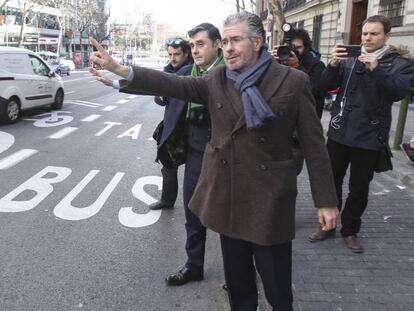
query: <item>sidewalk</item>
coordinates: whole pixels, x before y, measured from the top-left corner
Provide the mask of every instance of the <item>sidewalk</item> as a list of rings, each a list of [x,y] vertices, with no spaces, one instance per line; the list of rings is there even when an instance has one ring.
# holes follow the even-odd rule
[[[307,236],[317,228],[317,217],[314,208],[306,172],[302,173],[298,181],[299,194],[297,203],[296,236],[293,245],[293,279],[295,310],[302,311],[389,311],[394,310],[409,311],[414,309],[414,191],[414,165],[405,158],[401,151],[394,151],[394,170],[388,173],[376,174],[370,188],[369,204],[363,218],[363,223],[359,237],[365,249],[364,254],[354,254],[346,248],[338,231],[335,238],[318,243],[307,242]],[[329,120],[329,112],[325,111],[322,122],[326,130]],[[259,310],[271,310],[267,306]],[[412,131],[407,135],[414,135]]]

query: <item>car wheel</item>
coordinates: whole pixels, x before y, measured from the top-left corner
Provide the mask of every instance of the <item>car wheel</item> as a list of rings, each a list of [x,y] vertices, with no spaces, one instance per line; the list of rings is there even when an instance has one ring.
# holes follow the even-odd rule
[[[67,72],[67,76],[70,76],[70,69],[68,69]]]
[[[10,124],[16,122],[20,116],[20,103],[17,97],[12,97],[7,101],[3,103],[0,107],[0,118],[1,122],[8,124]]]
[[[64,93],[62,89],[58,89],[55,96],[55,100],[53,104],[51,106],[52,109],[57,109],[55,110],[61,109],[62,105],[63,105],[64,97]]]

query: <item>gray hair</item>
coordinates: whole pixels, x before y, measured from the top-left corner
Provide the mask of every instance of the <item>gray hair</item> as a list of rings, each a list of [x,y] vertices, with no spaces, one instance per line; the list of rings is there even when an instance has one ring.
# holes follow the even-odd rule
[[[252,37],[261,37],[263,38],[263,42],[265,42],[265,33],[263,25],[261,20],[260,17],[252,13],[245,11],[238,13],[228,16],[225,20],[223,24],[224,28],[225,27],[244,22],[246,23],[251,36]]]

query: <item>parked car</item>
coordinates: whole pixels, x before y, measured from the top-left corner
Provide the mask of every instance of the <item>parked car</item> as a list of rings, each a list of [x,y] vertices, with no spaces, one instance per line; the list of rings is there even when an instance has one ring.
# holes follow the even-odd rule
[[[52,109],[59,109],[62,107],[64,98],[64,87],[62,78],[53,71],[40,57],[30,50],[17,48],[5,47],[0,47],[0,122],[7,123],[12,123],[17,121],[21,114],[22,110],[41,106],[50,105]]]
[[[62,63],[58,61],[53,61],[48,64],[51,69],[60,76],[63,74],[70,75],[70,70],[69,66]]]
[[[66,65],[69,67],[70,71],[74,71],[75,69],[75,65],[73,61],[74,60],[63,58],[61,58],[60,61],[61,64]]]

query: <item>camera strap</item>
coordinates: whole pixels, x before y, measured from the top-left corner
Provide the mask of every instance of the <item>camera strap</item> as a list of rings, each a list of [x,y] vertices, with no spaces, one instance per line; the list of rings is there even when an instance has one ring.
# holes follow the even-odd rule
[[[340,101],[340,110],[338,114],[336,116],[332,117],[330,124],[333,129],[337,130],[341,128],[340,122],[342,118],[343,114],[345,108],[347,103],[347,99],[346,99],[349,83],[355,67],[356,63],[356,58],[353,62],[351,69],[347,78],[347,79],[344,90],[342,94],[342,97]]]

